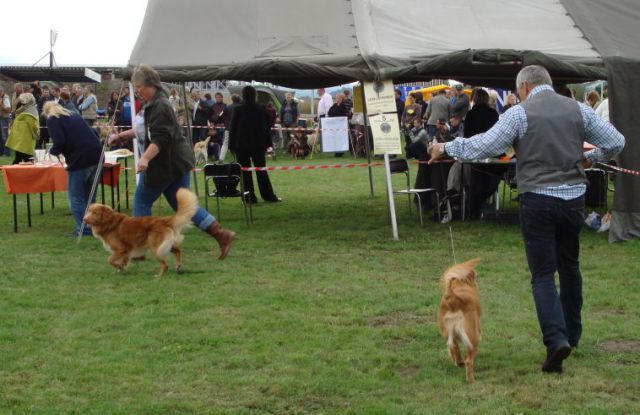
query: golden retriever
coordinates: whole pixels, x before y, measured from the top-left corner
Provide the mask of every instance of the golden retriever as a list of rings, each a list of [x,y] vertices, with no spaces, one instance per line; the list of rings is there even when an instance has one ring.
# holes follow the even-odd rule
[[[476,266],[480,259],[473,259],[464,263],[455,265],[446,270],[440,278],[442,294],[439,310],[438,320],[441,333],[447,343],[449,355],[457,366],[466,366],[466,377],[469,382],[475,382],[473,370],[474,359],[478,351],[481,335],[481,307],[477,284],[477,277]],[[467,358],[463,360],[458,345],[459,340],[463,343],[467,351]]]
[[[196,164],[205,164],[208,159],[208,146],[212,136],[207,136],[207,138],[203,141],[198,142],[194,144],[194,151],[196,160]]]
[[[183,241],[182,229],[189,224],[197,209],[198,205],[197,196],[189,190],[182,188],[177,191],[178,210],[173,216],[165,217],[157,217],[153,216],[133,218],[115,211],[107,206],[95,203],[90,206],[84,218],[85,222],[90,225],[94,236],[101,240],[104,246],[111,254],[108,259],[109,263],[119,271],[124,271],[133,257],[143,256],[147,249],[151,250],[155,257],[161,265],[158,277],[162,277],[168,269],[167,258],[170,252],[174,254],[176,259],[176,271],[180,273],[182,264],[182,254],[181,245]]]

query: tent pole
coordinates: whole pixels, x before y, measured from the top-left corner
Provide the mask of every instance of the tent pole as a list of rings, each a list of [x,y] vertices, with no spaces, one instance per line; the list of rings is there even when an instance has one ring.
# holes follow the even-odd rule
[[[193,152],[192,130],[191,121],[192,112],[189,109],[186,92],[186,84],[184,81],[182,84],[182,92],[184,104],[185,112],[185,120],[187,124],[187,135],[188,141]],[[199,196],[198,185],[196,171],[194,165],[194,170],[192,171],[193,177],[194,189],[197,196]],[[204,196],[207,197],[207,195]]]
[[[128,82],[129,90],[130,107],[131,117],[131,128],[134,128],[135,132],[135,119],[136,115],[135,100],[136,99],[134,86],[131,81]],[[140,174],[136,171],[141,154],[139,152],[139,144],[136,136],[133,140],[134,164],[134,169],[136,180],[136,185],[138,185],[140,178]]]
[[[372,175],[371,160],[371,154],[369,140],[369,135],[367,121],[368,117],[364,89],[364,83],[365,82],[361,81],[361,96],[363,107],[364,136],[365,140],[365,148],[367,157],[368,167],[368,171],[370,187],[370,192],[372,198],[374,196],[373,181]]]
[[[399,239],[396,214],[395,207],[395,203],[393,198],[392,179],[391,181],[390,163],[389,154],[385,152],[384,157],[385,170],[386,176],[387,190],[387,194],[389,202],[389,207],[392,230],[393,239],[397,242]]]

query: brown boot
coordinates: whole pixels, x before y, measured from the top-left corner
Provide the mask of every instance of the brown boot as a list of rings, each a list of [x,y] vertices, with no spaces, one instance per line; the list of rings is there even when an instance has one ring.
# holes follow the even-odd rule
[[[221,225],[216,221],[207,229],[207,233],[216,239],[220,247],[221,254],[220,252],[219,260],[225,259],[231,247],[231,245],[235,237],[236,233],[229,230],[223,229]]]

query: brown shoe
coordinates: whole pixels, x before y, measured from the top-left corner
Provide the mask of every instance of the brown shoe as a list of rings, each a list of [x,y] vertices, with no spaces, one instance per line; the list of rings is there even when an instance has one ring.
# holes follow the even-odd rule
[[[231,247],[232,242],[234,241],[236,233],[229,230],[223,229],[221,225],[216,221],[207,229],[207,233],[216,239],[220,247],[220,255],[218,259],[221,260],[225,259]]]

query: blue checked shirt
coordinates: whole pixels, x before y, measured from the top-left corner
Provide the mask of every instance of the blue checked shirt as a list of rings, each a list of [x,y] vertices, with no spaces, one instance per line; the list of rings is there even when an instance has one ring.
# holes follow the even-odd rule
[[[445,152],[450,156],[467,160],[474,160],[492,157],[504,153],[508,147],[525,136],[528,126],[525,111],[520,105],[511,108],[502,115],[497,123],[488,131],[469,138],[459,138],[445,144]],[[582,103],[577,103],[580,107],[585,128],[586,141],[598,148],[588,151],[585,155],[590,164],[600,161],[605,161],[609,160],[623,149],[626,139],[609,123],[604,121],[588,106]],[[581,183],[573,185],[565,184],[559,186],[536,189],[532,192],[567,200],[576,198],[586,193],[586,184]],[[544,90],[554,90],[550,85],[541,85],[534,88],[530,93],[529,98]]]

